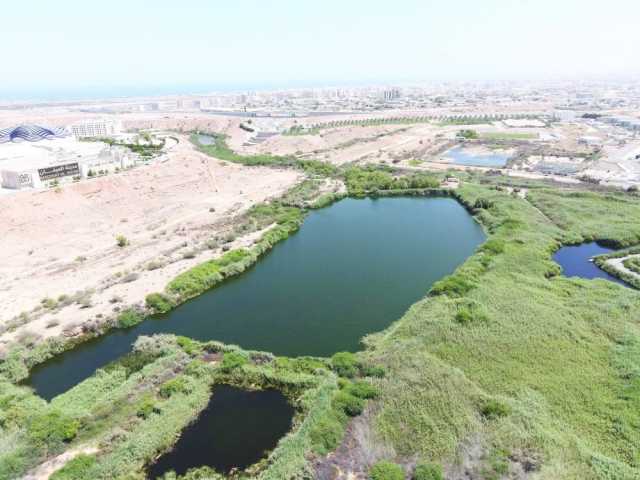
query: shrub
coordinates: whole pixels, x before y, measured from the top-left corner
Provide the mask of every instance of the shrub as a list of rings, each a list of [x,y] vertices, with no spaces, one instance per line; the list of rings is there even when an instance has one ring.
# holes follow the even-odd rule
[[[430,291],[431,295],[447,295],[457,297],[463,296],[476,286],[471,282],[456,274],[446,277],[446,278],[435,283]]]
[[[457,313],[456,311],[455,320],[456,322],[462,325],[467,325],[476,322],[486,322],[488,319],[487,315],[478,305],[473,304],[469,305],[464,305],[459,307]]]
[[[476,130],[468,129],[463,129],[458,132],[458,135],[466,139],[477,139],[480,137],[479,136]]]
[[[380,461],[371,467],[369,471],[369,476],[371,480],[404,480],[405,476],[402,467],[397,464],[391,462],[385,461]]]
[[[136,415],[141,418],[146,419],[153,413],[159,412],[159,408],[156,408],[154,399],[150,395],[141,400],[136,411]]]
[[[495,238],[487,241],[481,246],[479,250],[493,255],[496,255],[504,252],[505,248],[505,241],[501,239],[495,239]]]
[[[342,438],[344,429],[339,420],[332,416],[327,416],[316,422],[309,432],[309,436],[313,445],[314,451],[320,455],[324,455],[336,449],[338,446]]]
[[[363,399],[372,399],[378,397],[379,393],[378,389],[374,386],[366,382],[362,381],[356,381],[358,382],[349,383],[344,389],[344,391],[356,397]]]
[[[354,378],[358,373],[360,364],[357,359],[356,355],[350,352],[338,352],[331,357],[331,368],[340,376],[348,378]]]
[[[475,202],[473,206],[474,209],[489,209],[494,206],[494,202],[491,201],[487,199],[482,198],[478,198]]]
[[[128,245],[129,245],[129,240],[123,235],[117,235],[116,238],[116,242],[117,246],[122,248]]]
[[[235,369],[243,366],[248,363],[248,359],[245,356],[238,352],[225,352],[220,367],[223,372],[228,373]]]
[[[146,269],[149,271],[152,271],[157,269],[162,268],[163,264],[161,261],[157,260],[152,260],[146,265]]]
[[[96,457],[92,455],[81,454],[69,461],[59,470],[55,472],[50,476],[50,480],[81,480],[89,478],[89,471],[96,463]]]
[[[412,479],[415,480],[444,480],[442,468],[439,464],[427,463],[417,464]]]
[[[147,296],[145,300],[146,306],[156,313],[165,313],[172,309],[175,306],[173,301],[168,297],[161,293],[152,293]]]
[[[512,412],[509,406],[503,403],[496,400],[489,400],[482,406],[481,411],[482,416],[488,419],[493,419],[509,415]]]
[[[341,411],[350,416],[356,416],[362,413],[365,404],[364,400],[344,391],[340,391],[334,396],[333,401],[333,405],[336,410]]]
[[[123,328],[128,328],[133,326],[141,322],[144,318],[139,312],[132,308],[130,308],[120,313],[117,318],[117,323],[118,327]]]
[[[381,378],[385,377],[385,371],[383,367],[375,365],[361,365],[361,372],[363,376]]]
[[[79,421],[62,414],[61,412],[53,410],[46,413],[37,415],[31,419],[28,425],[28,434],[32,441],[37,445],[54,448],[63,442],[67,442],[73,439],[77,434],[80,425]]]
[[[190,338],[182,336],[178,336],[176,339],[177,344],[182,348],[184,352],[190,355],[196,354],[200,352],[202,348],[201,347],[200,343],[195,341]]]
[[[455,318],[456,322],[464,325],[465,324],[471,323],[471,322],[473,318],[471,312],[467,307],[463,307],[458,310],[455,316]]]
[[[137,280],[139,278],[139,274],[135,272],[132,272],[127,274],[122,278],[121,282],[124,283],[130,283]]]
[[[180,377],[176,377],[176,378],[169,380],[162,385],[159,390],[160,396],[164,398],[170,398],[173,394],[178,393],[187,393],[189,390],[188,386],[184,378]]]

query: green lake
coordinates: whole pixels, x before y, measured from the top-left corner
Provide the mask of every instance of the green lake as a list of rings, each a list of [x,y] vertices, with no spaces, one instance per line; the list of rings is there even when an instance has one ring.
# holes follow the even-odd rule
[[[130,329],[113,331],[62,354],[34,368],[27,382],[44,398],[49,399],[65,391],[91,375],[99,368],[129,352],[132,344],[139,335],[171,333],[201,340],[216,340],[255,350],[262,350],[288,356],[329,356],[338,351],[360,349],[360,339],[366,334],[382,330],[401,317],[410,306],[425,295],[434,282],[449,274],[467,258],[485,238],[482,228],[458,202],[450,198],[401,197],[376,199],[346,199],[309,214],[299,232],[277,245],[250,269],[164,315],[155,316]]]

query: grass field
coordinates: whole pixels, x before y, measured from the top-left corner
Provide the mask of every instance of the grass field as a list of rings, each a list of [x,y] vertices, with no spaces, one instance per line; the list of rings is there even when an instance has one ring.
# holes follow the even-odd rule
[[[502,192],[466,184],[459,194],[469,206],[481,198],[490,206],[477,213],[491,232],[490,241],[502,246],[472,257],[453,275],[470,283],[462,295],[455,288],[444,289],[447,294],[428,297],[414,305],[404,317],[385,331],[368,337],[366,355],[383,364],[390,374],[378,383],[383,392],[376,424],[382,440],[393,446],[400,458],[417,458],[442,462],[451,471],[476,448],[483,452],[472,468],[483,478],[498,478],[526,462],[543,479],[625,479],[640,478],[640,297],[638,292],[601,280],[571,280],[561,277],[549,256],[561,240],[576,242],[599,238],[625,245],[639,240],[640,224],[629,220],[640,216],[639,199],[621,195],[575,194],[543,189],[530,193],[535,205]],[[469,307],[479,313],[470,321],[460,322],[458,312]]]

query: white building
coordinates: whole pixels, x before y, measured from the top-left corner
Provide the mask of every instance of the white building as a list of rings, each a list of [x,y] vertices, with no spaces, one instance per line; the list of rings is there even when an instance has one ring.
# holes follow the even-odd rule
[[[95,120],[93,121],[82,122],[74,124],[69,127],[75,137],[79,139],[82,138],[100,138],[111,137],[120,133],[121,130],[119,122],[107,120]]]
[[[123,147],[111,147],[101,142],[80,142],[72,137],[59,139],[31,142],[8,143],[0,144],[0,187],[9,189],[40,188],[79,179],[107,173],[127,168],[133,165],[133,156]]]

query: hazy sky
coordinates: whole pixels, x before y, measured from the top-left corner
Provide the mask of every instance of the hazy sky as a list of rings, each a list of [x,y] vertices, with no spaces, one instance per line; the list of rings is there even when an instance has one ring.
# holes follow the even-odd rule
[[[350,83],[381,83],[440,80],[521,79],[640,73],[640,0],[386,0],[290,0],[181,0],[113,0],[97,2],[74,0],[33,0],[3,4],[0,31],[2,58],[0,65],[0,97],[7,92],[97,86],[196,86],[257,88]]]

